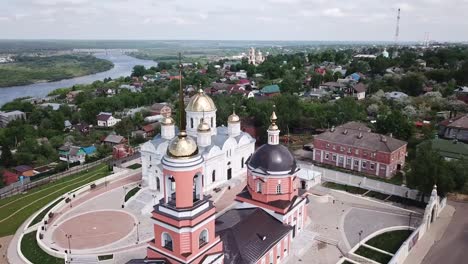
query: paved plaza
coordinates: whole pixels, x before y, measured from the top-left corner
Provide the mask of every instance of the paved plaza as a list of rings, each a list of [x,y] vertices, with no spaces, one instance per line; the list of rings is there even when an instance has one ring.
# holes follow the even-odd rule
[[[389,203],[385,203],[369,198],[330,189],[320,186],[316,186],[309,190],[310,195],[309,197],[308,212],[310,219],[310,223],[303,232],[299,234],[293,242],[291,254],[287,259],[287,263],[312,263],[310,264],[336,263],[340,258],[344,256],[362,239],[374,232],[388,227],[401,226],[408,226],[411,216],[411,226],[416,226],[420,220],[421,211],[412,211],[397,207]],[[327,202],[323,202],[313,197],[328,196],[329,198]],[[359,235],[360,230],[363,230],[360,237]]]

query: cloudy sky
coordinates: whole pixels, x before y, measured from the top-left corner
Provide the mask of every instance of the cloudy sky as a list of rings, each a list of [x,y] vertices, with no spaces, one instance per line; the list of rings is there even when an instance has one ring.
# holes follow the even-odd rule
[[[395,30],[397,9],[401,8],[400,40],[405,41],[422,41],[426,32],[430,32],[430,39],[442,41],[468,41],[468,0],[303,0],[136,0],[0,0],[0,39],[175,39],[260,40],[340,40],[385,41],[392,40]]]

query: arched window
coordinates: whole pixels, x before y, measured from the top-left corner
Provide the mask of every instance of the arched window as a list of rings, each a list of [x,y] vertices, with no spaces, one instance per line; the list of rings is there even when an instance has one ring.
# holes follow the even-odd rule
[[[241,162],[241,168],[244,168],[244,157],[242,157]]]
[[[171,251],[173,250],[173,243],[172,238],[169,233],[163,232],[161,241],[162,243],[162,247],[163,247]]]
[[[191,124],[191,128],[195,127],[194,126],[193,118],[190,119]]]
[[[208,243],[208,231],[209,230],[205,229],[200,233],[199,238],[199,248],[201,248]]]
[[[214,119],[215,118],[211,117],[211,128],[215,127],[214,126]]]
[[[168,179],[171,181],[171,191],[175,191],[176,187],[176,183],[174,178],[172,176]]]
[[[156,177],[156,179],[157,191],[160,191],[160,181],[159,177]]]
[[[212,172],[212,182],[215,182],[216,180],[216,172],[214,169]]]

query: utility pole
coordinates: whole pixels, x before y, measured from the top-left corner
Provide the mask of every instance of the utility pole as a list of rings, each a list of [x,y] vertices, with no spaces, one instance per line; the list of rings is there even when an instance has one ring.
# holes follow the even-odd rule
[[[395,46],[398,46],[399,35],[400,19],[400,12],[401,12],[400,8],[398,8],[397,19],[395,35],[394,40],[395,42]]]
[[[69,254],[73,253],[71,251],[71,245],[70,241],[72,237],[72,235],[71,234],[67,234],[65,235],[68,241],[69,253]]]

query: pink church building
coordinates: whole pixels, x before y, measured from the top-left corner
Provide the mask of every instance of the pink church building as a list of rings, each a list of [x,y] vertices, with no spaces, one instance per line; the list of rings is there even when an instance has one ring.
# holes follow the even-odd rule
[[[215,216],[216,210],[213,204],[203,192],[203,158],[198,152],[197,142],[183,131],[169,143],[167,152],[162,161],[164,198],[155,206],[151,216],[154,222],[154,239],[148,245],[146,259],[136,259],[127,263],[132,264],[153,263],[164,264],[183,263],[206,264],[238,264],[243,263],[274,264],[280,263],[289,254],[292,239],[304,228],[307,217],[306,198],[298,195],[299,181],[297,175],[299,169],[294,158],[287,148],[279,143],[279,129],[276,124],[277,118],[274,111],[268,133],[268,143],[257,149],[247,160],[247,185],[242,192],[238,194],[235,200],[235,209],[231,209],[219,216]],[[200,128],[209,126],[201,122]]]

